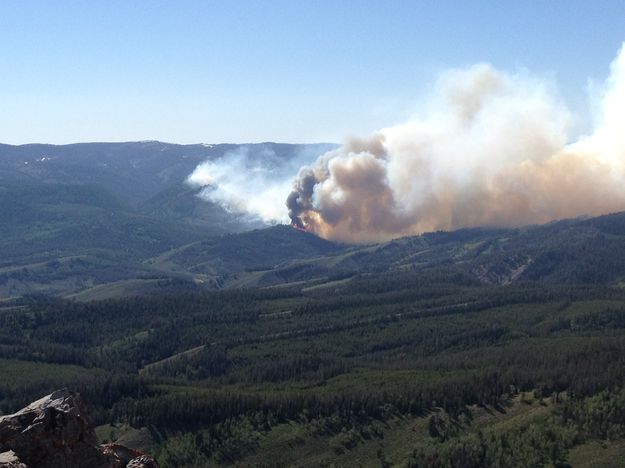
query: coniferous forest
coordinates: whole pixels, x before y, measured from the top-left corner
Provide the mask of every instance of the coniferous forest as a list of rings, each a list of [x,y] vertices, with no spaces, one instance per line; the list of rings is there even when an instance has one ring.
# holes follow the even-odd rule
[[[202,159],[222,157],[232,146],[171,145],[154,143],[8,147],[2,162],[6,177],[0,189],[0,216],[4,221],[0,249],[0,414],[8,414],[63,386],[82,394],[101,442],[113,442],[154,455],[162,467],[244,466],[552,467],[622,466],[625,444],[625,213],[567,220],[518,228],[477,228],[435,232],[373,244],[342,244],[282,225],[260,228],[204,200],[179,180]],[[123,183],[103,171],[94,187],[85,180],[95,157],[132,179]],[[263,144],[245,149],[289,158],[303,147]],[[144,172],[126,159],[136,153],[138,162],[155,158]],[[175,175],[168,187],[160,187],[163,166]],[[44,163],[35,158],[44,149],[53,159]],[[14,180],[42,177],[40,184]],[[124,188],[124,203],[112,194]]]
[[[257,1],[98,1],[0,0],[0,468],[625,468],[625,1]]]
[[[616,461],[625,441],[625,290],[599,285],[520,283],[502,286],[483,285],[459,271],[440,270],[369,275],[304,288],[297,284],[261,289],[163,294],[82,303],[55,298],[31,296],[4,303],[0,316],[1,412],[11,412],[51,390],[65,386],[79,391],[86,399],[102,440],[120,441],[154,452],[162,466],[240,465],[245,466],[286,466],[297,463],[312,466],[581,466],[587,451]]]

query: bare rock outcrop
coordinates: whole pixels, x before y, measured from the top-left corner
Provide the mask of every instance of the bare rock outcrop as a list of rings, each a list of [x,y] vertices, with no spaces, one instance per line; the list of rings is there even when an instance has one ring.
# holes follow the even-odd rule
[[[114,444],[100,446],[91,423],[86,413],[85,406],[79,395],[67,390],[59,390],[29,405],[16,413],[0,417],[0,468],[121,468],[129,466],[134,467],[159,468],[152,458],[139,452]]]
[[[13,451],[9,450],[0,454],[0,468],[27,468],[27,466],[21,462],[17,456]]]

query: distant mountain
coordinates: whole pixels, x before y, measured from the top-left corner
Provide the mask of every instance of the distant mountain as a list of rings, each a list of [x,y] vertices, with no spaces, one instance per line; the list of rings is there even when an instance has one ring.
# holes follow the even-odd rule
[[[296,284],[301,288],[335,285],[348,288],[351,281],[365,277],[391,278],[413,274],[459,275],[462,280],[498,285],[519,282],[619,284],[625,280],[625,214],[620,213],[588,219],[567,220],[517,229],[482,228],[424,234],[375,245],[343,246],[285,226],[262,228],[263,224],[225,211],[222,207],[198,198],[196,190],[183,183],[200,162],[221,156],[239,147],[260,158],[270,150],[273,158],[295,158],[301,151],[324,152],[333,145],[288,145],[269,143],[254,145],[174,145],[157,142],[131,143],[97,143],[60,146],[46,145],[0,146],[0,218],[3,236],[0,245],[0,298],[34,293],[73,295],[84,299],[143,294],[167,290],[271,287]]]
[[[56,294],[76,291],[102,283],[145,276],[154,274],[141,264],[144,259],[184,244],[204,238],[211,232],[215,234],[223,232],[151,218],[126,207],[103,188],[82,185],[32,184],[0,186],[0,219],[2,223],[2,241],[0,245],[0,297],[37,293]]]
[[[263,151],[270,150],[280,158],[288,159],[296,157],[303,151],[321,154],[336,145],[318,144],[307,145],[268,143],[238,145],[234,144],[208,144],[180,145],[153,141],[120,143],[84,143],[65,145],[32,144],[16,146],[0,144],[0,184],[19,182],[40,182],[62,184],[81,184],[96,185],[106,189],[119,199],[134,206],[146,201],[163,191],[182,184],[200,162],[218,158],[231,151],[242,149],[247,149],[251,155],[262,155]]]
[[[276,257],[275,265],[262,269],[256,256],[242,256],[240,265],[229,263],[231,280],[224,282],[226,286],[263,286],[306,281],[321,284],[339,279],[343,285],[351,278],[366,276],[384,276],[416,272],[440,271],[457,272],[482,283],[499,284],[528,281],[567,284],[583,283],[598,284],[617,284],[625,280],[625,212],[589,219],[567,220],[517,229],[478,228],[446,232],[427,233],[423,235],[398,239],[387,243],[363,246],[337,246],[319,254],[298,257],[295,249],[294,258]],[[215,247],[202,243],[174,251],[170,259],[191,270],[214,274],[217,255],[213,254]],[[245,240],[239,236],[232,236],[229,241],[231,250],[238,245],[263,244],[264,230],[245,234]],[[292,230],[284,235],[297,236],[298,231]]]
[[[198,197],[198,189],[190,187],[185,184],[181,183],[170,187],[158,193],[149,199],[139,204],[137,210],[146,215],[159,219],[200,226],[219,233],[234,233],[267,226],[259,220],[252,219],[243,215],[238,215],[227,211],[220,205]]]
[[[177,145],[151,141],[122,143],[86,143],[60,146],[35,144],[17,146],[0,145],[0,225],[3,231],[0,246],[0,298],[28,293],[65,294],[108,283],[150,278],[160,282],[165,278],[194,282],[194,275],[157,271],[143,263],[148,259],[184,245],[227,233],[238,232],[266,226],[260,222],[228,212],[218,205],[198,198],[198,191],[184,183],[200,162],[226,156],[232,151],[244,151],[252,158],[270,154],[276,161],[296,159],[304,152],[315,154],[328,150],[332,145],[296,145],[269,143],[257,144]],[[134,282],[132,287],[120,289],[136,291]]]
[[[121,209],[103,192],[63,188],[56,192],[49,186],[47,191],[30,194],[22,187],[20,194],[26,207],[3,213],[3,218],[13,220],[0,250],[4,260],[0,266],[0,293],[10,296],[27,292],[76,293],[83,299],[142,294],[162,290],[163,286],[212,289],[270,287],[296,284],[301,288],[338,284],[348,288],[351,281],[366,277],[392,278],[408,275],[430,274],[461,278],[463,282],[498,284],[522,282],[617,284],[625,280],[625,212],[591,219],[568,220],[517,229],[486,228],[430,233],[373,245],[344,245],[330,242],[287,226],[277,226],[235,234],[207,235],[207,228],[167,222]],[[81,204],[84,197],[101,204]],[[68,210],[74,213],[70,218],[63,217]],[[3,202],[10,192],[0,193]]]
[[[83,185],[24,184],[0,187],[0,217],[3,221],[3,241],[0,245],[0,263],[5,265],[19,262],[21,258],[33,256],[54,256],[75,254],[83,249],[121,251],[126,258],[142,258],[206,236],[206,231],[197,227],[181,225],[151,218],[126,207],[108,192],[101,188]]]

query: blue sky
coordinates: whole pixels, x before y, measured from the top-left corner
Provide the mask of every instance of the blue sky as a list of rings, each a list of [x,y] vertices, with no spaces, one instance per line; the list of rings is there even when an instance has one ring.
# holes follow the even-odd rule
[[[305,1],[56,1],[0,0],[0,142],[17,144],[31,142],[65,143],[83,141],[119,141],[153,139],[180,143],[281,141],[288,142],[339,141],[347,134],[358,135],[401,122],[418,109],[441,71],[487,61],[498,68],[511,71],[525,70],[557,85],[562,96],[576,112],[585,112],[589,79],[602,80],[625,36],[625,1],[458,1]]]

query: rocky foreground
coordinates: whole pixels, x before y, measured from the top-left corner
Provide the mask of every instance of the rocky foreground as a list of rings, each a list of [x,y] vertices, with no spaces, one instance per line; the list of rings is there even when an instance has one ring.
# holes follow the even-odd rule
[[[78,394],[65,390],[59,390],[33,403],[13,414],[0,417],[0,468],[158,468],[156,461],[143,453],[115,444],[99,445],[94,430],[85,410],[85,405]]]

